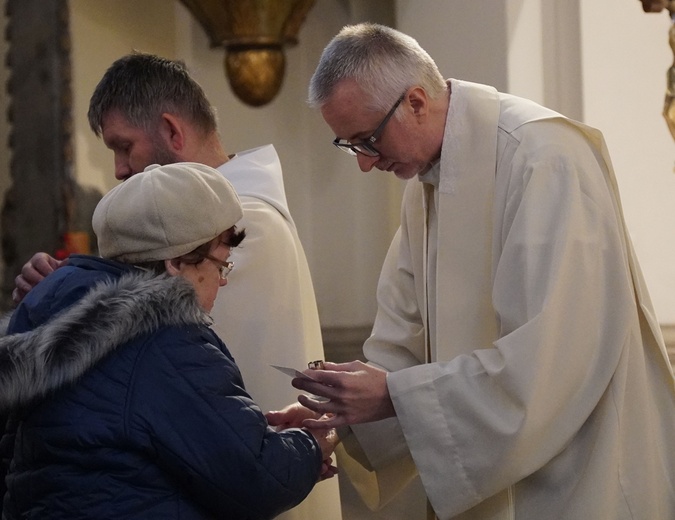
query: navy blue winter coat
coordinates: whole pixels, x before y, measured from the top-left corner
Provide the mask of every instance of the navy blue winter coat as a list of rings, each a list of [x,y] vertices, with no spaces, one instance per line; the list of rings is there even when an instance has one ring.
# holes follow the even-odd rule
[[[245,390],[239,370],[223,343],[209,327],[209,318],[199,309],[193,288],[179,277],[151,276],[125,264],[83,256],[73,256],[68,267],[60,268],[32,291],[13,314],[6,336],[0,339],[0,411],[9,409],[18,423],[14,442],[3,442],[14,447],[3,511],[6,520],[25,519],[267,519],[297,504],[307,495],[318,479],[322,458],[320,448],[312,436],[298,429],[275,433]]]

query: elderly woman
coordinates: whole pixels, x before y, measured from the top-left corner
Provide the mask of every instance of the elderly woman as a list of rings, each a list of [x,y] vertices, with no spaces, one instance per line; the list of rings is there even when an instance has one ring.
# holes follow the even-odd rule
[[[156,167],[130,178],[105,195],[94,212],[93,224],[102,258],[77,255],[37,286],[13,313],[5,336],[0,341],[0,411],[11,410],[14,439],[7,434],[2,442],[13,447],[2,518],[81,519],[203,519],[207,518],[268,519],[302,501],[320,477],[323,460],[328,458],[336,441],[334,434],[320,437],[299,429],[274,432],[247,393],[235,361],[210,327],[209,313],[219,288],[227,284],[230,252],[245,236],[234,227],[243,214],[234,189],[216,170],[193,162]]]

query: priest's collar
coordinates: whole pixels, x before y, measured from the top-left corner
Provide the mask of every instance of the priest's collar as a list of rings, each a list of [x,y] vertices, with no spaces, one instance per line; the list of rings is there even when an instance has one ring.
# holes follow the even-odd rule
[[[440,159],[439,159],[432,162],[427,170],[423,173],[418,176],[420,181],[431,185],[437,188],[439,187],[440,177]]]

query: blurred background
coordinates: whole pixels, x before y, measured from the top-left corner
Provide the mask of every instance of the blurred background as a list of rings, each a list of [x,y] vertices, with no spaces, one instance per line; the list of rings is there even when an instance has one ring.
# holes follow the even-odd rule
[[[306,106],[307,84],[324,46],[344,24],[368,21],[384,23],[412,35],[435,58],[444,76],[491,84],[502,91],[528,97],[604,131],[621,189],[626,218],[658,315],[669,339],[675,322],[675,208],[674,143],[662,115],[667,70],[674,61],[667,37],[671,22],[668,12],[645,13],[639,0],[315,0],[297,32],[297,44],[284,47],[285,71],[278,95],[262,106],[250,106],[233,93],[224,70],[225,48],[213,45],[205,28],[181,0],[3,0],[0,81],[0,141],[0,164],[2,309],[10,310],[14,276],[35,251],[64,252],[96,244],[88,234],[91,212],[99,197],[114,185],[112,155],[87,127],[86,114],[90,94],[108,66],[121,55],[138,50],[184,60],[218,110],[221,138],[229,153],[273,142],[284,167],[287,196],[311,267],[325,339],[334,360],[358,356],[360,344],[368,332],[375,314],[375,289],[380,266],[398,222],[403,182],[384,172],[360,173],[355,160],[331,147],[332,134],[317,112]]]

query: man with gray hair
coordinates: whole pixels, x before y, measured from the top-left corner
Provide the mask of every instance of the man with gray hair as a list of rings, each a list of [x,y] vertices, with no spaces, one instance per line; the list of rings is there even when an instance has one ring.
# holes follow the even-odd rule
[[[675,518],[675,383],[659,327],[625,226],[612,167],[601,133],[527,100],[498,92],[491,87],[454,79],[445,82],[432,59],[413,38],[382,25],[364,24],[346,27],[326,46],[310,85],[310,100],[336,135],[333,145],[354,156],[364,173],[375,168],[408,180],[402,204],[402,221],[385,260],[378,287],[378,315],[363,352],[370,363],[325,364],[325,370],[312,370],[312,379],[293,379],[295,387],[328,398],[322,402],[301,395],[300,402],[316,413],[331,414],[326,420],[304,419],[305,426],[342,427],[343,444],[353,462],[341,463],[374,508],[385,501],[407,481],[406,472],[418,471],[434,514],[441,519],[582,519]],[[297,405],[271,419],[300,422],[304,411]]]

